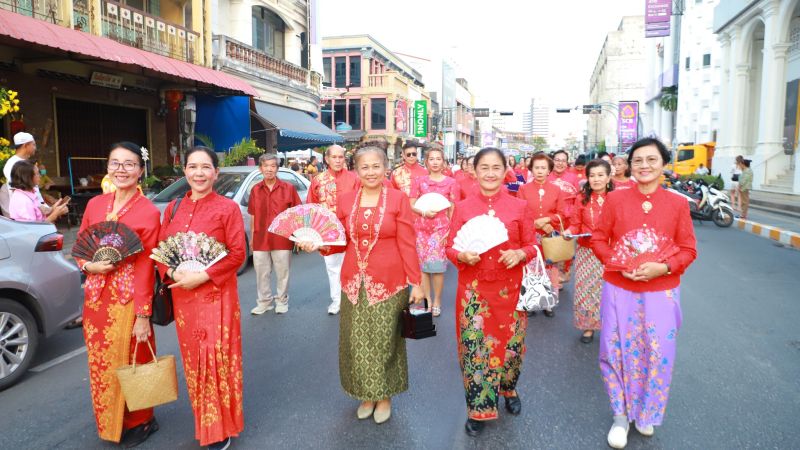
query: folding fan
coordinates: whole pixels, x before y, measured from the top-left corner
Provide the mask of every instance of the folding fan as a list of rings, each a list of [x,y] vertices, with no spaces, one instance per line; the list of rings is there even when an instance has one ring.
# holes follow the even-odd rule
[[[125,224],[115,221],[103,221],[90,226],[79,235],[72,249],[72,257],[94,262],[103,261],[110,261],[113,265],[143,250],[143,245],[137,234]]]
[[[507,230],[504,224],[496,217],[484,214],[473,218],[466,222],[461,228],[454,239],[454,243],[453,248],[460,252],[467,251],[475,252],[481,254],[494,247],[505,242],[509,239]]]
[[[159,242],[158,246],[153,249],[150,258],[178,271],[191,272],[198,272],[207,269],[227,255],[226,246],[202,232],[198,234],[191,232],[179,232],[163,241]]]
[[[268,228],[269,232],[285,237],[296,242],[308,241],[318,246],[327,245],[346,245],[346,236],[343,226],[334,213],[319,204],[305,204],[290,208],[277,215]]]
[[[632,272],[645,262],[661,262],[678,253],[680,249],[667,238],[650,229],[645,229],[641,230],[634,230],[628,233],[618,240],[614,247],[614,253],[605,267],[610,271],[619,271]]]
[[[443,210],[448,209],[451,205],[450,201],[444,196],[438,193],[431,192],[422,195],[418,198],[414,205],[415,208],[423,211],[430,211],[439,212]]]

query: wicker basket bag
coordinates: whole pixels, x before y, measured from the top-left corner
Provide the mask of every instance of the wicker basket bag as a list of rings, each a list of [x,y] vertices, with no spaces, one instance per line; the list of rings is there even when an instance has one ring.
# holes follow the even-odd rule
[[[122,366],[116,369],[117,377],[129,411],[136,411],[164,404],[177,400],[178,394],[176,368],[176,363],[174,355],[167,355],[156,357],[149,340],[148,345],[154,360],[150,363],[136,364],[135,359],[132,365]],[[137,342],[134,351],[135,356],[138,346]]]

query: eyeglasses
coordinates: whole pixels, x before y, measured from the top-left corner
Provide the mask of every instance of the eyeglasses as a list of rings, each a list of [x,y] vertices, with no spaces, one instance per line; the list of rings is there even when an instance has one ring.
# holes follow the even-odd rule
[[[569,161],[566,159],[554,159],[554,162],[562,163],[566,163]]]
[[[415,152],[410,152],[412,153],[408,153],[404,156],[409,157],[416,157],[417,155],[417,153]]]
[[[656,156],[651,156],[646,158],[636,158],[632,160],[631,165],[634,167],[640,167],[644,166],[645,162],[650,167],[655,167],[661,162],[661,158]]]
[[[117,171],[121,166],[124,170],[129,172],[132,171],[140,165],[136,162],[128,161],[123,162],[115,161],[109,161],[107,167],[109,171]]]

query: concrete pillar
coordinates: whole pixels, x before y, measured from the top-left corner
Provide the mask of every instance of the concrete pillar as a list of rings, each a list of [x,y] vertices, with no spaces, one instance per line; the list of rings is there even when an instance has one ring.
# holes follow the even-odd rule
[[[782,152],[782,139],[783,117],[785,102],[785,83],[786,55],[789,45],[782,42],[778,35],[779,19],[777,12],[778,8],[777,2],[766,2],[763,8],[763,15],[765,29],[761,87],[761,101],[759,107],[760,118],[756,154],[768,161],[765,165],[765,182],[783,172],[788,164],[788,158],[784,158]]]
[[[102,4],[101,0],[91,0],[90,15],[90,32],[95,35],[102,36]]]
[[[252,37],[252,0],[230,0],[229,22],[225,33],[232,37],[236,40],[249,45],[253,46]]]
[[[721,56],[721,62],[720,67],[721,71],[719,99],[719,130],[717,138],[717,150],[725,152],[728,146],[730,141],[728,134],[730,127],[729,123],[731,114],[728,106],[730,102],[729,95],[730,95],[729,86],[730,72],[731,45],[730,36],[726,33],[722,33],[719,37]]]

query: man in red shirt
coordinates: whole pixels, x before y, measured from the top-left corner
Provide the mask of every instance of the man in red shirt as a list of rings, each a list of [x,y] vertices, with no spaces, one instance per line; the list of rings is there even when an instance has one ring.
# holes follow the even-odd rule
[[[264,179],[252,188],[248,205],[248,212],[251,216],[251,242],[253,250],[253,258],[256,275],[258,297],[257,304],[250,312],[254,315],[260,315],[274,308],[277,315],[288,312],[288,289],[289,273],[293,243],[287,238],[268,232],[268,228],[276,216],[287,209],[302,203],[294,186],[277,178],[278,160],[276,154],[263,154],[259,159],[259,167]],[[273,297],[271,287],[271,274],[275,271],[277,295]]]
[[[337,145],[333,145],[327,148],[324,159],[329,169],[317,175],[312,179],[308,194],[307,203],[319,203],[325,206],[332,212],[336,212],[338,199],[343,195],[358,188],[359,182],[358,176],[347,170],[345,166],[345,149]],[[328,308],[328,314],[333,315],[338,314],[340,308],[341,292],[341,269],[344,258],[344,253],[336,253],[324,257],[330,288],[331,303]]]
[[[393,187],[404,192],[407,196],[409,195],[413,179],[421,176],[425,176],[428,174],[427,170],[418,163],[420,155],[419,153],[421,149],[416,141],[407,141],[403,146],[402,153],[404,164],[393,170],[391,178]]]

